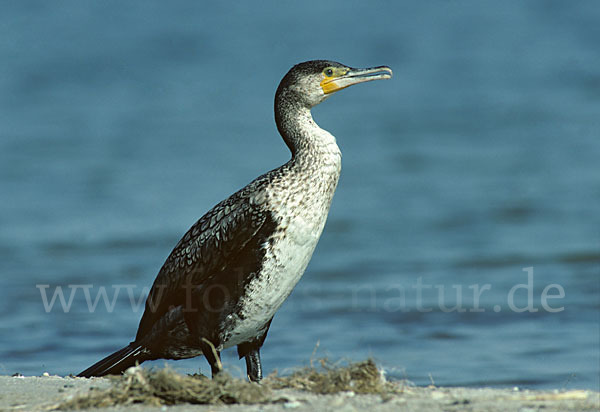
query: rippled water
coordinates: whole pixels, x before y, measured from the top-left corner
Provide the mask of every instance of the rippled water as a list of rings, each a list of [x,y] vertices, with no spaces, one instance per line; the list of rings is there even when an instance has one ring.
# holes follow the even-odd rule
[[[289,156],[273,125],[272,98],[280,78],[294,62],[323,57],[355,66],[391,65],[395,79],[344,90],[313,111],[319,124],[337,136],[344,155],[342,176],[325,232],[304,278],[275,318],[262,353],[266,373],[306,364],[312,355],[358,360],[371,355],[394,376],[423,384],[517,386],[536,388],[598,388],[600,363],[600,145],[599,4],[595,2],[404,2],[393,5],[337,2],[267,3],[258,10],[251,5],[139,2],[13,2],[3,4],[0,16],[0,305],[0,374],[76,373],[133,338],[141,313],[136,306],[176,241],[203,212],[263,172],[286,161]],[[182,371],[208,370],[203,358],[171,363]],[[60,286],[71,309],[65,312],[58,297],[47,313],[42,296],[50,298]],[[223,360],[234,373],[242,374],[243,365],[230,350]],[[99,291],[106,290],[110,308],[118,287],[112,310],[101,300],[90,312]]]

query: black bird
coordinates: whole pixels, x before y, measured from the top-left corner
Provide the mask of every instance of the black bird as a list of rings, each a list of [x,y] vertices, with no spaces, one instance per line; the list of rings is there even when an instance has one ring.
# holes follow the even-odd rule
[[[364,69],[354,69],[332,61],[317,60],[296,64],[282,79],[275,96],[275,118],[278,130],[293,155],[287,163],[259,177],[214,207],[196,222],[176,245],[159,272],[150,291],[135,339],[129,345],[96,363],[78,375],[82,377],[101,376],[120,373],[139,362],[157,359],[181,359],[204,355],[210,364],[213,375],[221,369],[220,354],[221,349],[237,346],[239,357],[245,357],[249,380],[258,381],[263,377],[259,353],[274,315],[304,273],[324,227],[341,168],[341,154],[334,137],[315,123],[309,110],[335,92],[354,84],[392,77],[392,70],[386,66]]]

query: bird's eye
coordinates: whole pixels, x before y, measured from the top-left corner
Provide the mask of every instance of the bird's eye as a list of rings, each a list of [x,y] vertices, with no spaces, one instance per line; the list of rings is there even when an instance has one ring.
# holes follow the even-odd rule
[[[325,75],[329,77],[331,77],[333,74],[333,70],[330,68],[325,70]]]

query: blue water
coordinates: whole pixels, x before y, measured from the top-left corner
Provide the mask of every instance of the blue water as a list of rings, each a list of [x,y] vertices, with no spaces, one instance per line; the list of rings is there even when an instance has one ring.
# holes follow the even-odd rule
[[[325,232],[302,281],[276,316],[262,353],[266,374],[307,364],[312,356],[354,360],[372,356],[393,376],[424,384],[544,388],[599,388],[600,358],[600,30],[599,2],[353,2],[334,0],[323,2],[139,2],[4,2],[0,10],[0,374],[74,374],[133,339],[141,312],[134,309],[176,241],[206,210],[260,174],[287,161],[289,155],[274,126],[271,101],[280,78],[296,62],[317,58],[333,59],[354,66],[390,65],[395,78],[346,89],[314,110],[316,121],[336,136],[344,154],[342,175]],[[182,372],[208,371],[202,358],[169,363]],[[223,361],[232,372],[243,375],[244,363],[228,350]],[[42,297],[51,298],[61,286],[69,310],[57,299],[47,312]],[[93,299],[104,289],[110,299],[90,311],[85,292]]]

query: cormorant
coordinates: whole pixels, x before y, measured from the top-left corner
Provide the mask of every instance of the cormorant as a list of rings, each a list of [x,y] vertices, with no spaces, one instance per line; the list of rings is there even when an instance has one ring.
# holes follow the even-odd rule
[[[333,135],[319,127],[312,118],[311,109],[335,92],[355,84],[373,80],[391,78],[392,70],[384,66],[358,70],[333,61],[315,60],[297,64],[284,76],[276,92],[274,108],[277,128],[293,155],[288,162],[256,179],[211,209],[193,225],[175,247],[160,270],[149,293],[135,339],[129,345],[101,360],[78,375],[82,377],[101,376],[120,373],[139,362],[157,359],[181,359],[204,355],[210,364],[213,375],[221,370],[220,351],[236,345],[240,358],[245,356],[248,379],[258,381],[263,377],[259,353],[274,315],[304,273],[324,227],[341,168],[341,154]]]

